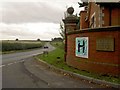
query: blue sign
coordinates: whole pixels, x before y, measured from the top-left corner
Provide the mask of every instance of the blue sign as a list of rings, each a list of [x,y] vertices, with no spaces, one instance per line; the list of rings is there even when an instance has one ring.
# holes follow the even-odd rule
[[[88,37],[77,37],[76,40],[76,56],[86,58],[88,58]]]

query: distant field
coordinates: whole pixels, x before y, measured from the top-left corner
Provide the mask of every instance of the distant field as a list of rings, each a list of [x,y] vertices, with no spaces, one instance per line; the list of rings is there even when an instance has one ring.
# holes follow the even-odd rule
[[[30,49],[39,48],[43,46],[43,43],[39,41],[35,41],[27,40],[29,41],[25,40],[24,41],[22,40],[17,41],[11,40],[3,40],[5,41],[0,41],[0,42],[2,46],[1,48],[0,46],[0,51],[5,52],[5,51],[9,51],[22,50]]]

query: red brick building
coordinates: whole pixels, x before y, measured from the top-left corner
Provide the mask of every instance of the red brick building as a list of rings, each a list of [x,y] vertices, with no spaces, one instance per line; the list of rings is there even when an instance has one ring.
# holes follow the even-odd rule
[[[120,20],[119,22],[120,17],[119,13],[120,11],[120,7],[119,5],[120,3],[107,3],[89,2],[87,7],[88,8],[83,11],[80,12],[80,29],[76,29],[78,21],[76,17],[72,17],[75,15],[70,15],[68,20],[68,17],[63,20],[63,21],[65,24],[65,28],[66,34],[65,32],[66,37],[65,42],[65,60],[68,65],[72,66],[81,70],[85,70],[89,72],[93,72],[95,73],[113,75],[118,76],[120,72],[120,48]]]
[[[89,2],[88,7],[87,5],[87,10],[81,11],[80,14],[80,19],[81,17],[80,22],[80,29],[83,29],[87,27],[88,28],[104,27],[107,26],[116,26],[120,25],[120,20],[119,22],[120,16],[120,3],[116,2],[117,3],[113,2],[112,3],[108,2],[105,3],[101,2],[95,2],[97,3],[93,2]]]

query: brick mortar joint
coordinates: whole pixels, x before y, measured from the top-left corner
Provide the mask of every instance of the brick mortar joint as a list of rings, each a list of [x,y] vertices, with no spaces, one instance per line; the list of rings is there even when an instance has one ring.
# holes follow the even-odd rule
[[[114,64],[101,62],[97,62],[89,61],[84,61],[88,63],[98,64],[111,66],[118,67],[120,66],[119,64]]]

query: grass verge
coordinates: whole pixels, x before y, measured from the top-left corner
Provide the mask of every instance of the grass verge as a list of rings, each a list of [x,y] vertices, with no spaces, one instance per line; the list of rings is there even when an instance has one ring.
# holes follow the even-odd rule
[[[108,76],[106,76],[98,74],[92,73],[85,71],[79,70],[69,66],[64,62],[64,48],[63,50],[64,46],[62,42],[52,42],[51,44],[56,47],[56,49],[48,54],[47,56],[42,55],[38,55],[37,58],[39,58],[44,61],[52,65],[53,65],[58,68],[73,72],[78,74],[83,75],[97,79],[103,80],[114,83],[120,84],[120,81],[118,77]]]

